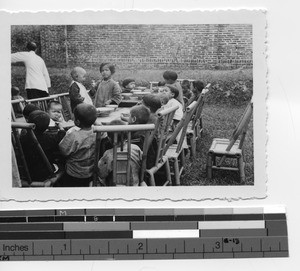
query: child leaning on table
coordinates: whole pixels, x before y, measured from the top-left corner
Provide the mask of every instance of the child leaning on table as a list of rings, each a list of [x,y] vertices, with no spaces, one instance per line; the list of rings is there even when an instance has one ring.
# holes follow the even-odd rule
[[[102,63],[100,66],[100,72],[103,78],[100,82],[96,84],[95,89],[96,87],[96,92],[94,102],[95,107],[104,107],[105,105],[112,104],[116,104],[118,105],[120,103],[122,98],[121,93],[121,89],[118,83],[112,79],[112,76],[115,72],[115,67],[113,64],[109,63]]]
[[[83,83],[86,79],[86,72],[83,68],[79,67],[75,67],[71,72],[71,76],[73,80],[69,88],[69,93],[71,108],[72,112],[73,112],[76,105],[82,103],[86,103],[92,105],[93,105],[92,99],[91,98],[88,93],[88,92],[83,84]]]
[[[124,79],[122,83],[123,89],[123,91],[121,92],[126,93],[131,93],[131,89],[132,91],[135,87],[135,80],[130,78],[126,78],[128,79]]]
[[[92,126],[96,120],[97,116],[96,108],[93,106],[85,103],[81,103],[76,106],[74,110],[75,124],[76,126],[68,130],[66,135],[59,145],[60,152],[66,157],[66,171],[62,180],[62,186],[71,187],[88,187],[91,181],[92,181],[95,155],[95,148],[96,134],[92,131]]]
[[[102,185],[108,185],[112,183],[113,179],[113,149],[108,149],[104,154],[98,163],[99,175]],[[130,186],[139,186],[139,178],[141,166],[142,156],[142,151],[139,146],[135,145],[136,144],[131,144],[131,161],[130,159],[131,172],[130,177],[131,175]],[[121,152],[121,145],[126,152],[128,143],[126,141],[126,132],[119,132],[117,142],[117,152]],[[117,120],[112,120],[109,125],[126,125],[125,121]],[[108,133],[108,137],[112,145],[114,140],[114,133]],[[125,184],[123,184],[117,182],[113,184],[117,186],[121,186]]]

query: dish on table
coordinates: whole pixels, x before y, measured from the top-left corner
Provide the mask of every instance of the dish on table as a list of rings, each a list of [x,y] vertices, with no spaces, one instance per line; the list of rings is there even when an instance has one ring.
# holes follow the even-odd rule
[[[96,108],[98,118],[99,117],[103,117],[110,116],[108,115],[116,109],[109,107],[108,107],[100,107]]]

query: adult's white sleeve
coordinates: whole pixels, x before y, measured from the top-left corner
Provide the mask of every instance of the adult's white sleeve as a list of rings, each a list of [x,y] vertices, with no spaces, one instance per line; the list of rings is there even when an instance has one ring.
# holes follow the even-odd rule
[[[22,52],[19,52],[11,54],[11,63],[22,62],[24,62],[26,58],[26,55]]]

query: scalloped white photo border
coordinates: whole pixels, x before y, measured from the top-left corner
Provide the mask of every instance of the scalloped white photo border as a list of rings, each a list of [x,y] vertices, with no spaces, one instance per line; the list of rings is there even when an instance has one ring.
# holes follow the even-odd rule
[[[243,10],[190,11],[176,11],[171,12],[155,11],[148,12],[134,11],[125,11],[121,12],[113,11],[56,12],[39,12],[35,13],[25,12],[14,13],[0,12],[0,36],[1,44],[0,51],[1,67],[0,80],[2,88],[0,102],[1,141],[0,168],[2,174],[0,190],[0,201],[14,201],[18,202],[35,201],[43,202],[52,201],[110,201],[121,200],[129,202],[142,200],[151,201],[169,201],[174,202],[183,201],[199,201],[221,199],[229,201],[243,199],[258,199],[265,198],[267,194],[266,155],[266,149],[267,135],[266,130],[267,112],[266,108],[267,88],[267,26],[265,10]],[[43,24],[49,25],[78,24],[85,24],[89,25],[98,24],[252,24],[253,28],[253,101],[254,105],[253,120],[254,164],[254,186],[204,186],[150,187],[122,187],[60,188],[12,188],[11,163],[10,105],[11,69],[10,55],[11,51],[11,25],[41,25]]]

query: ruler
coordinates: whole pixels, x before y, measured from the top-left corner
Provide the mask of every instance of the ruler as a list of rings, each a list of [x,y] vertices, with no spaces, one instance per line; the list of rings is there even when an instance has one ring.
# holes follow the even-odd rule
[[[186,209],[87,209],[43,210],[16,210],[0,211],[0,261],[69,260],[128,260],[161,259],[245,258],[280,257],[288,257],[288,243],[286,213],[284,207],[266,207],[240,208],[208,208]]]

